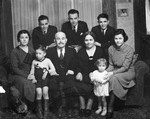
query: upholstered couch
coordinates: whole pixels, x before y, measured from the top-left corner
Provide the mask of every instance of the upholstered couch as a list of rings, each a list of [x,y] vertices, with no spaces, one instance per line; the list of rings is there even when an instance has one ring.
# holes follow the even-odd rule
[[[144,61],[138,60],[140,61],[136,61],[135,64],[135,68],[136,76],[134,80],[136,84],[133,88],[130,89],[127,95],[127,99],[125,103],[125,105],[137,105],[142,106],[144,103],[145,98],[144,97],[144,77],[149,71],[149,67]],[[1,82],[1,80],[7,80],[7,76],[8,72],[6,67],[2,64],[0,66],[0,85],[4,85]],[[7,99],[6,101],[7,97],[6,98],[7,94],[0,94],[0,101],[3,102],[3,105],[0,105],[0,110],[3,107],[7,106]],[[6,86],[5,88],[7,88]]]

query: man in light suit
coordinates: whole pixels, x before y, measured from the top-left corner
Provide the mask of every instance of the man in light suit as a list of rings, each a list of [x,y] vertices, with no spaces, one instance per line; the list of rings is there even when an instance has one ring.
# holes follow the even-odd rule
[[[113,40],[114,36],[115,28],[114,28],[110,26],[109,25],[109,18],[107,14],[103,13],[101,14],[99,14],[97,18],[98,22],[98,25],[93,27],[91,31],[95,34],[96,38],[96,43],[94,43],[98,46],[102,47],[106,52],[106,54],[109,47],[110,46],[113,44]]]
[[[47,57],[50,58],[55,67],[56,71],[58,75],[52,80],[50,82],[50,91],[54,91],[54,97],[55,97],[59,100],[55,100],[57,104],[60,102],[59,106],[58,113],[57,113],[59,117],[62,117],[63,115],[62,110],[62,106],[65,106],[66,101],[64,97],[66,97],[66,92],[64,91],[68,91],[67,89],[71,90],[70,89],[75,86],[74,84],[75,78],[75,74],[74,76],[75,70],[74,72],[76,61],[75,62],[76,57],[76,53],[75,49],[71,48],[66,46],[67,40],[65,33],[61,32],[57,32],[55,35],[55,37],[54,41],[56,45],[56,46],[47,50]],[[68,110],[71,109],[70,101],[69,104],[67,101]],[[73,116],[70,114],[72,113],[68,111],[68,116]]]
[[[73,9],[72,9],[68,11],[68,20],[70,21],[65,22],[62,26],[62,31],[65,33],[68,40],[68,45],[76,49],[77,50],[78,50],[82,47],[80,46],[83,46],[84,42],[82,38],[84,33],[88,31],[88,27],[86,22],[82,21],[79,20],[79,12],[77,10]]]
[[[33,47],[35,50],[38,45],[39,47],[39,43],[40,44],[45,47],[47,48],[50,47],[54,47],[55,45],[56,44],[52,41],[54,41],[54,36],[57,31],[57,28],[55,26],[49,25],[49,18],[47,16],[43,15],[41,15],[40,17],[39,15],[38,22],[39,22],[39,26],[33,29],[32,36]]]

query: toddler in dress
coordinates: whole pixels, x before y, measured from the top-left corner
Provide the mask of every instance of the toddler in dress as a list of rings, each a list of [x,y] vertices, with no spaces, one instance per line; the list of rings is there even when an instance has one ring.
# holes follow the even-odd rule
[[[109,86],[108,79],[106,77],[107,73],[106,69],[107,67],[107,63],[106,59],[102,58],[101,58],[97,60],[95,64],[96,65],[98,69],[94,71],[91,74],[90,72],[90,77],[91,81],[94,85],[94,93],[98,98],[98,102],[99,100],[98,105],[99,105],[98,108],[95,113],[97,114],[101,113],[102,116],[105,116],[107,112],[107,105],[106,98],[104,97],[109,96],[109,89],[108,91]]]

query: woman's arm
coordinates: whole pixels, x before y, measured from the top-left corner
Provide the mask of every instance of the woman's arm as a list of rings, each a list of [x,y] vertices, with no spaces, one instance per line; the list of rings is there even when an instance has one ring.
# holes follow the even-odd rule
[[[132,62],[134,53],[132,49],[129,47],[129,49],[127,49],[126,53],[125,51],[125,59],[121,68],[118,69],[113,71],[113,74],[122,73],[128,70],[129,69]]]
[[[14,51],[12,51],[10,57],[11,67],[13,72],[17,75],[23,76],[23,77],[27,78],[28,74],[27,74],[20,69],[19,68],[19,63],[20,63],[18,59],[18,54]]]
[[[31,67],[30,74],[33,75],[34,75],[35,67],[35,60],[33,60]]]
[[[107,68],[107,72],[110,72],[114,70],[114,68],[112,64],[109,64],[109,67]]]
[[[35,78],[34,71],[35,73],[35,60],[33,60],[31,67],[30,73],[27,78],[27,79],[32,80],[32,83],[36,83],[37,82]]]

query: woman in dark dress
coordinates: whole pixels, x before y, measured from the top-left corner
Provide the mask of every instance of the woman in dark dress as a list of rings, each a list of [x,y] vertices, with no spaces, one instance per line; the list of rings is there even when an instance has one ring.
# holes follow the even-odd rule
[[[15,48],[12,51],[10,57],[11,73],[9,79],[13,81],[16,87],[19,91],[19,98],[24,101],[26,100],[30,102],[34,102],[35,96],[35,84],[34,84],[29,80],[27,79],[29,72],[30,74],[31,64],[34,57],[34,50],[30,47],[28,45],[30,39],[30,35],[28,31],[26,30],[20,30],[17,35],[17,39],[19,43],[19,45]]]
[[[92,71],[96,70],[96,66],[93,64],[95,63],[97,59],[104,57],[105,57],[104,51],[99,47],[95,46],[95,37],[94,33],[90,32],[86,32],[84,35],[84,38],[85,48],[81,49],[78,53],[77,55],[78,61],[78,65],[76,79],[78,80],[76,85],[79,92],[80,108],[79,114],[81,117],[83,116],[87,117],[91,115],[91,110],[93,102],[94,93],[93,92],[93,85],[90,80],[89,75]],[[85,102],[87,97],[87,105]]]

